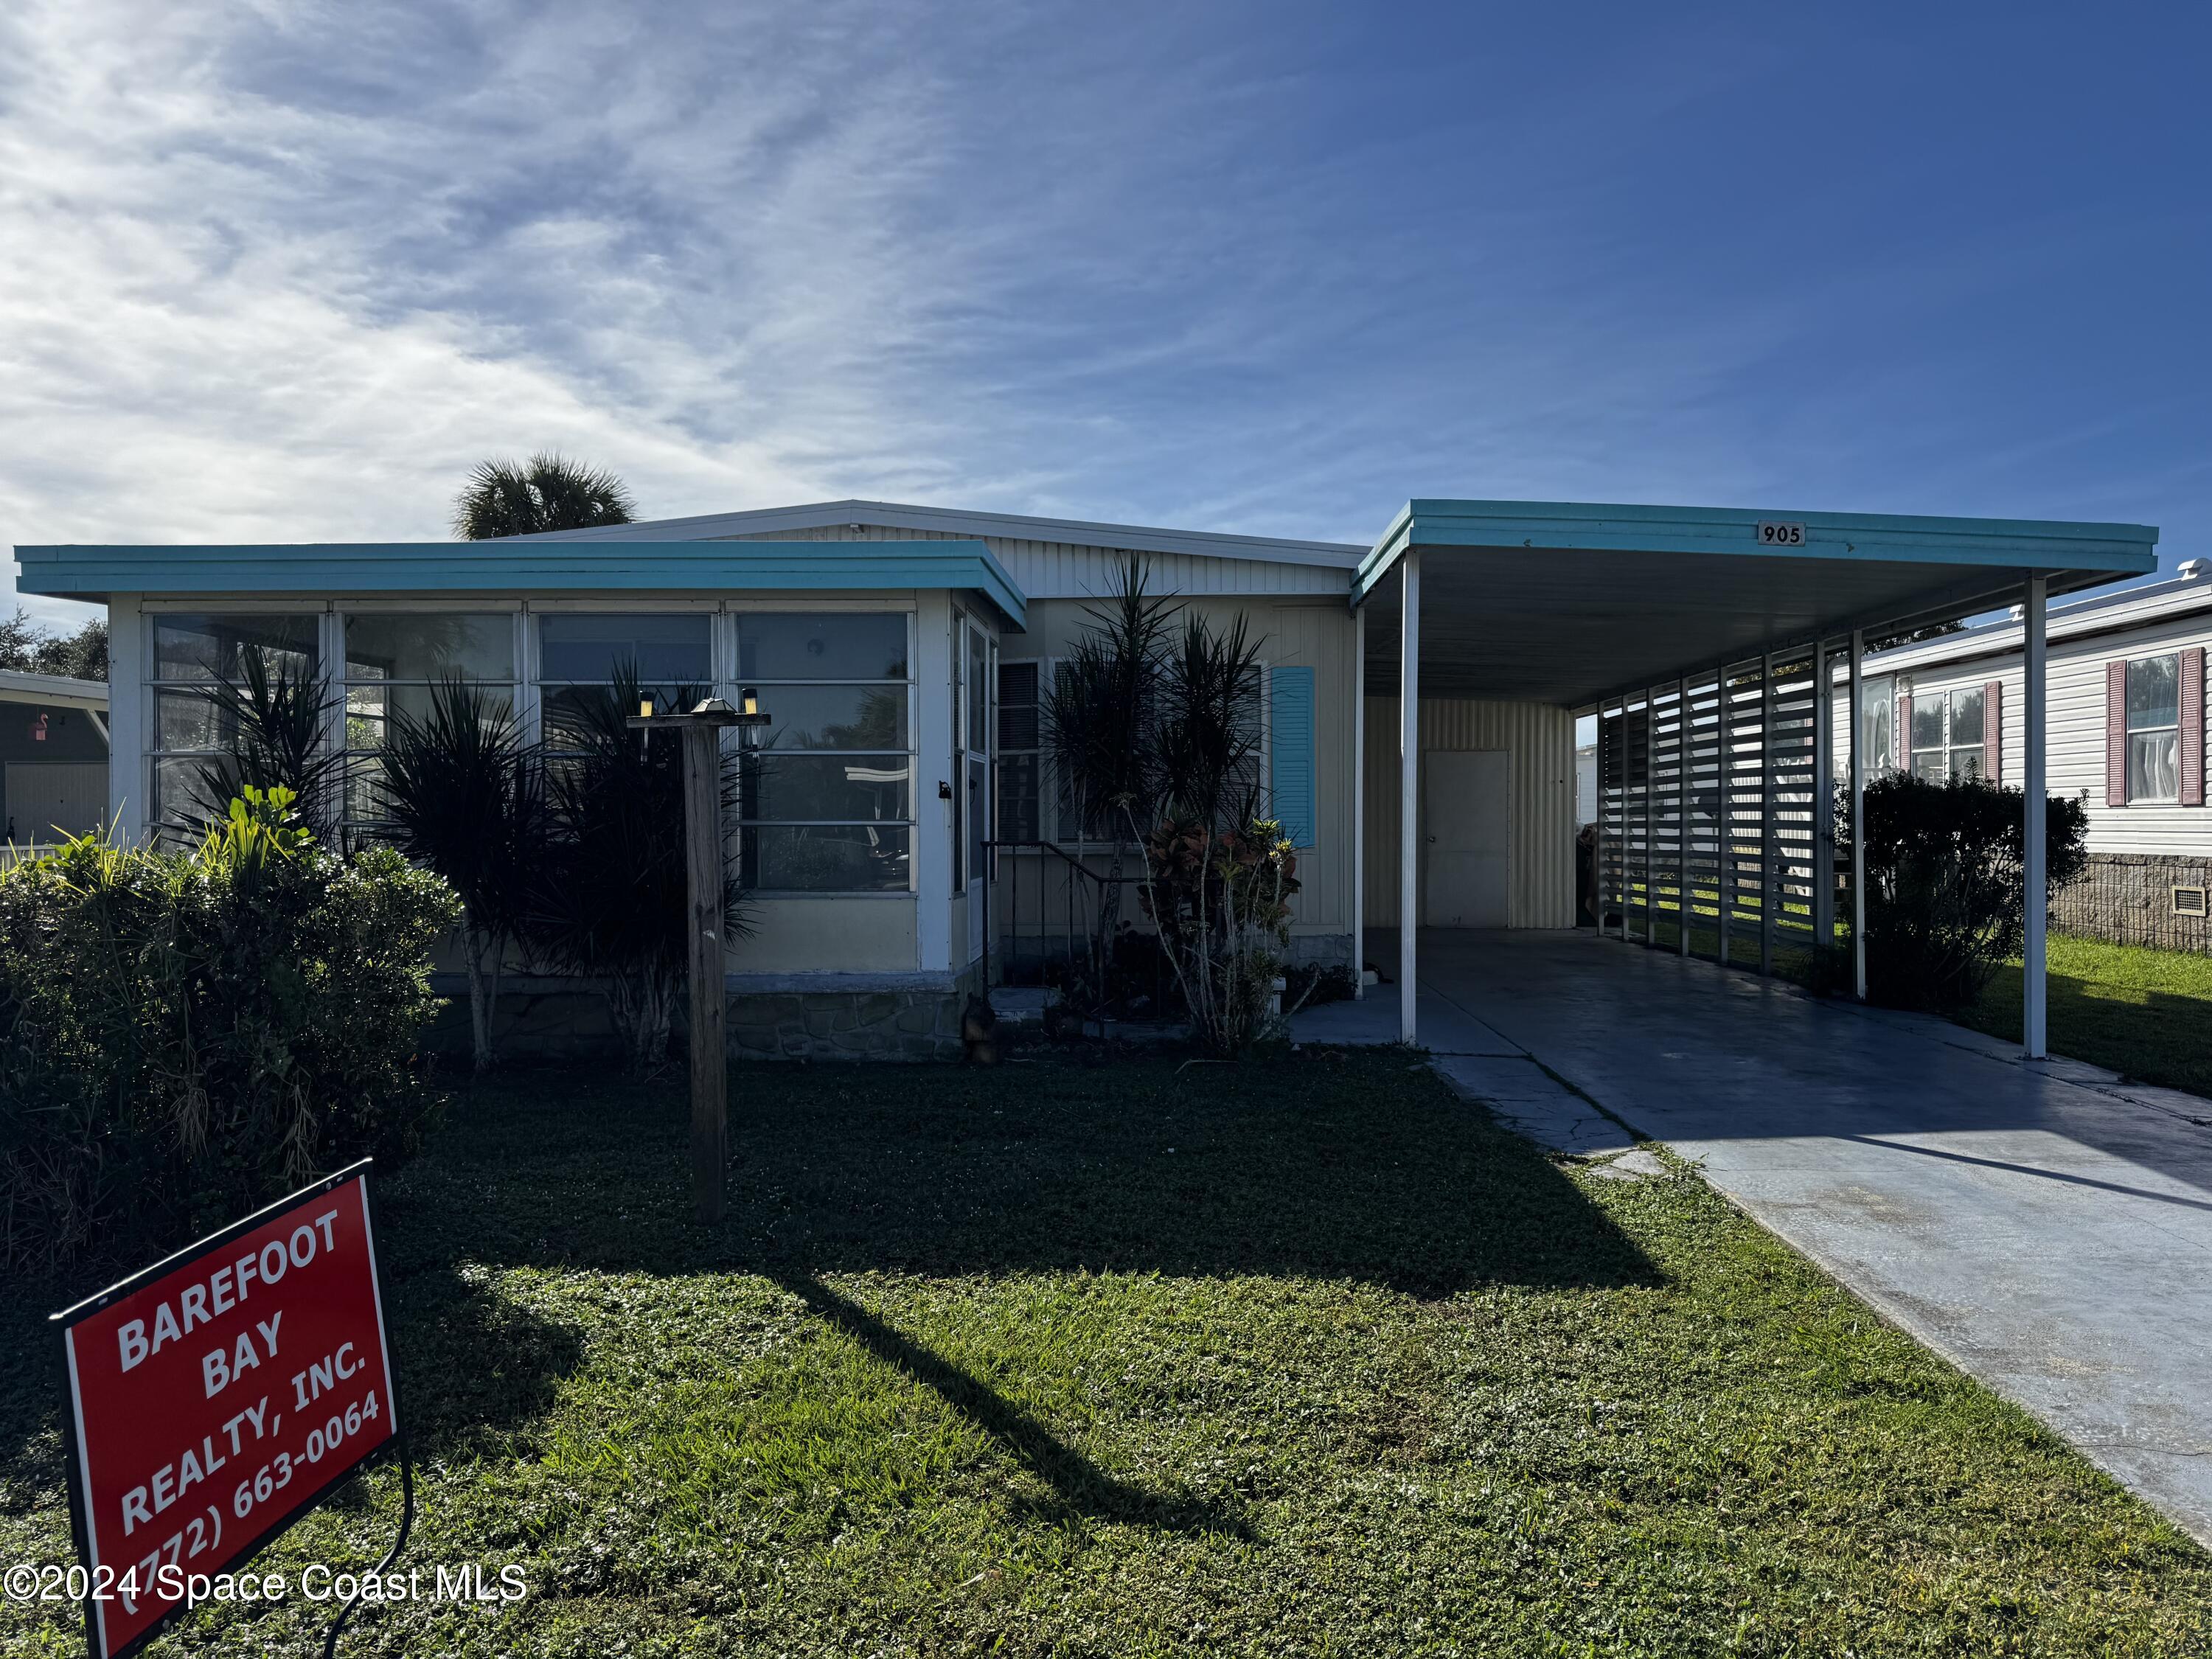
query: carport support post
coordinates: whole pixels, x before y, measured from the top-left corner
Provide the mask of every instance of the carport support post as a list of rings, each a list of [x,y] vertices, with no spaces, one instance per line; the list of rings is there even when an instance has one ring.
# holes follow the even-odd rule
[[[1399,968],[1401,1040],[1409,1045],[1416,1041],[1416,939],[1419,833],[1419,554],[1410,549],[1401,556],[1401,625],[1400,703],[1400,824]]]
[[[1350,900],[1354,1000],[1364,1000],[1366,962],[1364,936],[1364,907],[1365,769],[1365,641],[1367,615],[1364,609],[1353,611],[1354,651],[1352,719],[1353,785],[1350,815],[1352,843]]]
[[[1759,913],[1759,970],[1762,975],[1771,975],[1775,930],[1775,916],[1780,885],[1776,871],[1774,821],[1774,657],[1770,651],[1761,657],[1761,811],[1759,864],[1761,886]]]
[[[2024,866],[2023,1033],[2025,1057],[2029,1060],[2046,1059],[2046,951],[2045,617],[2047,579],[2039,573],[2028,578],[2024,611],[2025,829]]]
[[[1690,787],[1691,732],[1689,682],[1686,677],[1678,679],[1676,690],[1677,830],[1678,842],[1678,954],[1686,958],[1690,954],[1691,916]]]
[[[1833,789],[1833,680],[1828,641],[1815,642],[1814,662],[1814,929],[1816,943],[1815,974],[1824,974],[1832,952],[1835,915],[1834,895],[1835,880]]]
[[[1854,996],[1862,1002],[1867,999],[1865,866],[1863,823],[1864,765],[1862,665],[1865,649],[1863,629],[1855,629],[1851,635],[1849,683],[1850,858],[1852,902],[1851,925]]]

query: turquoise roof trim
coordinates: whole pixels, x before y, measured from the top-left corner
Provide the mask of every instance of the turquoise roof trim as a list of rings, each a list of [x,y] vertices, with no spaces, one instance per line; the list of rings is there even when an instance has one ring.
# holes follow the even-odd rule
[[[1626,505],[1419,499],[1409,501],[1357,568],[1351,602],[1361,604],[1408,547],[1521,548],[1847,560],[2102,574],[2097,580],[2146,574],[2156,568],[2157,528],[2136,525]],[[1796,546],[1768,546],[1757,540],[1762,521],[1803,526],[1805,540]]]
[[[933,539],[905,542],[637,541],[551,541],[532,538],[477,542],[199,545],[33,545],[15,547],[19,592],[95,601],[113,593],[343,596],[400,592],[441,593],[633,592],[719,590],[787,592],[948,589],[981,593],[1017,629],[1025,626],[1026,598],[981,540]]]

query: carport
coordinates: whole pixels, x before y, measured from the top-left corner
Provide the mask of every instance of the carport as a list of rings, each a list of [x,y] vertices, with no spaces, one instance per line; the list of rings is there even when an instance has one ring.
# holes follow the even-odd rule
[[[2042,887],[2045,754],[2045,615],[2047,599],[2154,569],[2156,529],[2130,525],[1582,504],[1413,500],[1357,568],[1351,604],[1363,616],[1364,689],[1397,699],[1397,732],[1361,732],[1360,744],[1395,742],[1400,1036],[1415,1042],[1422,826],[1420,718],[1423,699],[1480,699],[1597,714],[1600,732],[1599,905],[1622,938],[1654,945],[1671,926],[1673,949],[1691,956],[1709,927],[1722,960],[1771,965],[1784,924],[1833,946],[1839,866],[1846,872],[1855,994],[1866,995],[1858,830],[1865,764],[1859,668],[1867,640],[2019,604],[2027,636],[2022,754],[2029,892]],[[2031,904],[2026,919],[2025,1047],[2030,1059],[2045,1057],[2044,907]],[[1840,839],[1833,822],[1832,696],[1838,654],[1847,659],[1849,829]]]

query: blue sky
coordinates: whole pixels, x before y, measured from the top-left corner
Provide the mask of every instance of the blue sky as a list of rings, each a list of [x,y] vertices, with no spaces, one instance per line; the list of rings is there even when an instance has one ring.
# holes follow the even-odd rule
[[[1455,495],[2126,520],[2161,525],[2166,562],[2212,550],[2212,234],[2205,9],[2056,6],[1014,5],[350,3],[210,7],[10,0],[0,41],[0,542],[435,538],[474,459],[554,445],[620,471],[653,517],[852,495],[1254,532],[1369,540],[1409,495]]]

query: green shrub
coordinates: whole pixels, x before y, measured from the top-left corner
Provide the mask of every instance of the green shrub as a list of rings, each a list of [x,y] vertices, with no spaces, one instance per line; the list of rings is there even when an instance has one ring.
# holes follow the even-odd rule
[[[416,1060],[416,1034],[440,1005],[428,988],[432,945],[457,921],[458,905],[447,884],[383,848],[343,858],[322,847],[295,820],[289,791],[248,789],[190,854],[123,848],[94,835],[0,871],[0,1266],[52,1265],[79,1256],[97,1241],[104,1254],[141,1253],[173,1246],[360,1156],[401,1159],[416,1149],[431,1108]]]
[[[2025,918],[2024,793],[1975,778],[1936,781],[1899,775],[1877,780],[1864,788],[1869,994],[1873,1000],[1892,1006],[1952,1011],[1974,1003],[2001,965],[2021,949]],[[2051,894],[2086,868],[2087,807],[2079,798],[2049,797],[2046,805],[2045,891],[2038,898],[2047,908]]]

